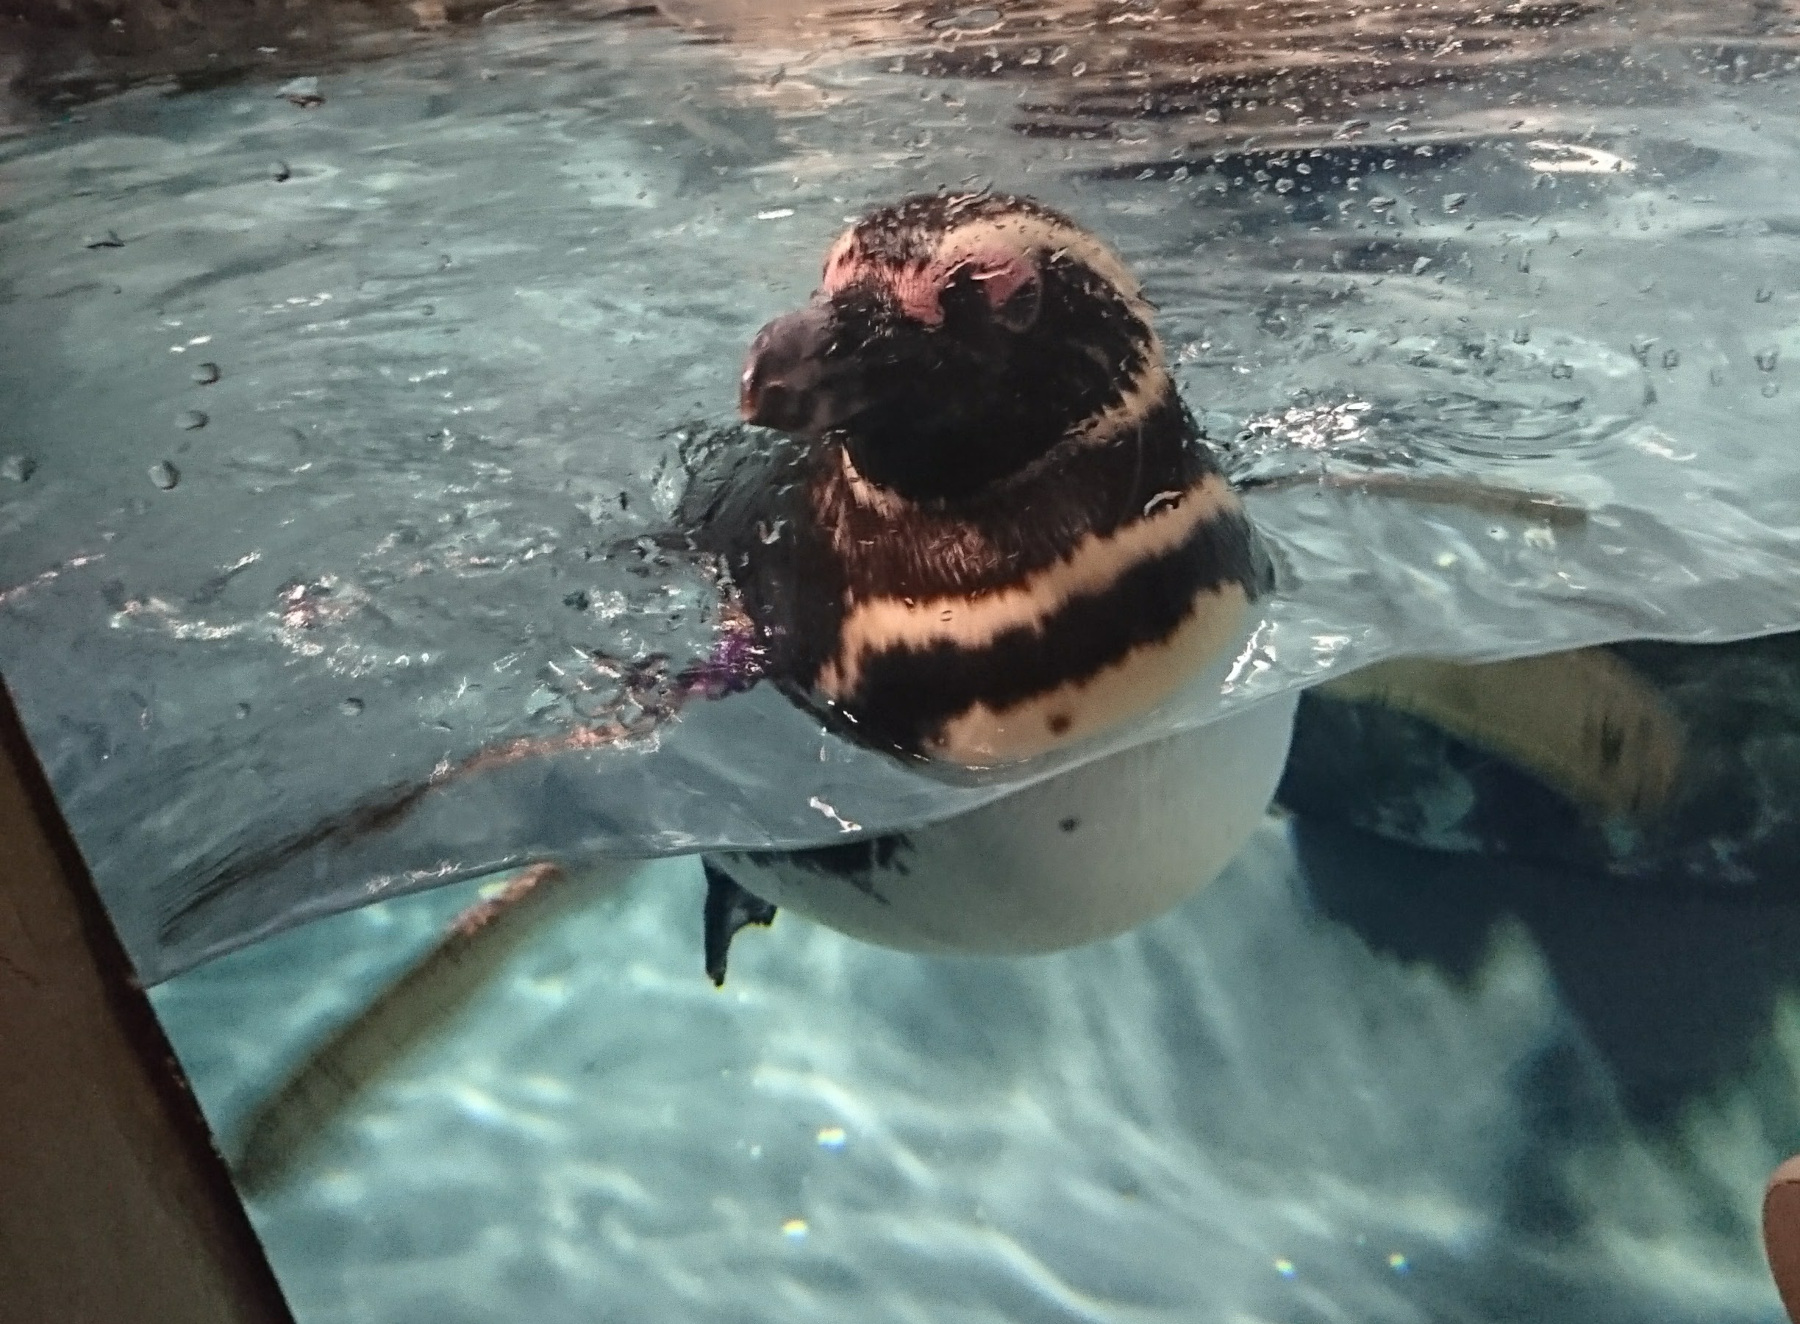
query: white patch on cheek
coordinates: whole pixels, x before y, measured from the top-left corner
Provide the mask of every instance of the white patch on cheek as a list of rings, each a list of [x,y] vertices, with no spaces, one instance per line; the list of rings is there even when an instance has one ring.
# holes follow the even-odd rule
[[[1135,377],[1127,384],[1114,404],[1084,422],[1072,436],[1085,443],[1108,442],[1144,421],[1173,389],[1161,358],[1160,347],[1153,338],[1148,359]]]

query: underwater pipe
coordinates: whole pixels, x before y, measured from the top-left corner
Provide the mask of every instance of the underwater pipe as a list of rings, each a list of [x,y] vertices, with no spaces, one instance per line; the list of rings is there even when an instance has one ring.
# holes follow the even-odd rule
[[[290,1313],[186,1080],[117,938],[5,688],[0,682],[0,1162],[0,1320],[54,1324],[294,1324]]]

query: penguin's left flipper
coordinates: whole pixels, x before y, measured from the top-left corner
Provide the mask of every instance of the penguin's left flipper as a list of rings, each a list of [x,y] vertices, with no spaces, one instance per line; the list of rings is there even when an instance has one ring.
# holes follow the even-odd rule
[[[1426,659],[1400,659],[1377,664],[1320,686],[1322,694],[1345,701],[1375,703],[1427,720],[1460,740],[1510,761],[1592,814],[1650,820],[1666,805],[1678,783],[1686,747],[1683,725],[1658,690],[1609,650],[1588,648],[1496,663],[1463,663]]]
[[[514,954],[577,907],[591,906],[598,897],[621,889],[639,868],[635,861],[601,861],[578,879],[570,880],[553,864],[534,865],[514,875],[498,893],[488,896],[459,915],[446,934],[362,1010],[303,1056],[283,1082],[250,1111],[240,1130],[232,1166],[240,1187],[252,1196],[273,1191],[301,1166],[310,1149],[359,1098],[397,1070],[415,1050],[443,1032]]]
[[[1234,485],[1245,494],[1270,493],[1304,487],[1464,508],[1486,516],[1524,519],[1558,528],[1579,528],[1587,522],[1587,511],[1555,494],[1483,482],[1455,476],[1388,472],[1321,473],[1304,473],[1234,480]]]
[[[704,959],[706,972],[716,987],[723,987],[730,944],[737,932],[750,925],[770,926],[775,918],[777,907],[745,890],[711,859],[702,859],[707,888],[704,909]]]

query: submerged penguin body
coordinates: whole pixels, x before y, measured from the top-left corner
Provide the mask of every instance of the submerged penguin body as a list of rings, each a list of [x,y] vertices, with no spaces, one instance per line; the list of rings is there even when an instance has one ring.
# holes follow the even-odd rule
[[[1237,500],[1175,391],[1138,286],[1113,253],[1068,219],[1025,199],[983,195],[914,199],[873,213],[833,245],[818,294],[759,333],[742,377],[745,417],[789,435],[752,483],[714,489],[689,520],[723,562],[758,633],[771,678],[830,724],[897,754],[983,768],[1027,759],[1091,738],[1152,708],[1238,649],[1249,604],[1268,584],[1267,564]],[[968,815],[897,836],[815,850],[711,856],[712,877],[865,939],[912,950],[1049,951],[1120,932],[1171,906],[1224,868],[1268,805],[1288,746],[1291,700],[1065,772]]]
[[[1168,910],[1222,871],[1246,841],[1274,794],[1287,753],[1295,701],[1290,694],[1183,735],[1146,743],[1048,779],[980,809],[912,832],[808,851],[739,853],[708,858],[746,891],[862,940],[909,951],[1013,955],[1054,951],[1117,935]]]

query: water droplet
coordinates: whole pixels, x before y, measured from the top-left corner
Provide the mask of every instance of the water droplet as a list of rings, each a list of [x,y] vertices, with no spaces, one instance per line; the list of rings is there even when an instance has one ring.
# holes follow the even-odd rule
[[[1776,369],[1779,358],[1779,348],[1771,347],[1755,353],[1754,360],[1757,367],[1764,372],[1772,372]]]
[[[196,366],[192,374],[192,379],[195,383],[205,385],[216,383],[220,378],[221,374],[218,364],[211,362],[204,362]]]
[[[1431,264],[1432,259],[1424,256],[1420,256],[1414,262],[1411,269],[1411,274],[1416,275],[1422,274]]]
[[[83,240],[84,247],[91,250],[106,248],[119,248],[124,246],[124,242],[114,230],[109,230],[100,236],[86,236]]]
[[[1447,213],[1454,213],[1460,210],[1468,200],[1468,193],[1451,193],[1444,195],[1442,202],[1443,210]]]
[[[252,706],[247,702],[238,702],[235,707],[236,716],[240,719],[248,717],[252,711]]]
[[[1709,370],[1709,381],[1711,385],[1715,387],[1723,385],[1725,381],[1725,372],[1721,369],[1716,367]]]
[[[319,79],[315,76],[307,76],[293,79],[279,88],[276,93],[301,109],[312,109],[324,103],[324,98],[319,91]]]
[[[1274,186],[1276,191],[1284,194],[1291,191],[1295,186],[1295,182],[1289,178],[1281,178],[1276,181]]]
[[[1214,107],[1206,109],[1203,115],[1203,119],[1208,123],[1215,124],[1220,123],[1223,117],[1221,112],[1218,108]]]
[[[1662,367],[1672,370],[1680,365],[1681,355],[1677,348],[1666,348],[1661,358]]]
[[[365,706],[364,701],[356,697],[350,697],[343,700],[339,707],[342,714],[347,717],[358,717],[363,713]]]
[[[933,21],[930,26],[937,30],[982,31],[996,27],[1001,22],[1001,13],[995,8],[979,7],[962,11],[949,17]]]
[[[274,161],[270,169],[271,178],[276,182],[285,182],[291,178],[291,169],[285,161]]]
[[[1085,61],[1081,61],[1076,63],[1070,70],[1071,77],[1078,78],[1084,76],[1087,71],[1088,67]]]
[[[1521,273],[1530,275],[1531,269],[1532,250],[1528,249],[1521,254],[1517,264],[1517,270]]]
[[[208,415],[198,410],[189,410],[181,413],[177,419],[178,425],[184,430],[197,430],[206,426],[209,421]]]
[[[166,491],[174,489],[180,481],[180,473],[176,466],[167,460],[162,460],[151,466],[148,471],[150,479],[158,488]]]
[[[1527,326],[1519,326],[1513,330],[1511,338],[1513,343],[1523,345],[1529,343],[1531,338],[1531,329]]]
[[[0,458],[0,478],[17,483],[28,482],[36,470],[38,464],[32,456],[21,454],[14,454]]]
[[[1779,394],[1780,388],[1778,384],[1774,382],[1765,382],[1761,388],[1761,393],[1764,398],[1773,398]]]
[[[564,596],[562,600],[564,605],[568,606],[578,611],[586,611],[591,604],[591,600],[586,590],[576,590]]]
[[[1769,302],[1773,299],[1774,291],[1771,287],[1764,286],[1758,288],[1755,293],[1755,302],[1760,304]]]
[[[1574,371],[1573,366],[1566,362],[1558,362],[1551,367],[1551,377],[1560,380],[1564,380],[1572,378]]]

